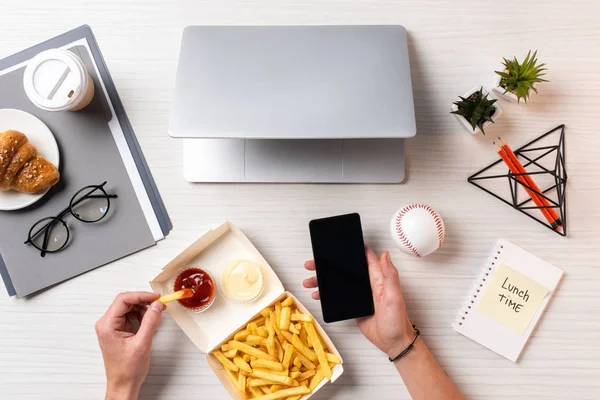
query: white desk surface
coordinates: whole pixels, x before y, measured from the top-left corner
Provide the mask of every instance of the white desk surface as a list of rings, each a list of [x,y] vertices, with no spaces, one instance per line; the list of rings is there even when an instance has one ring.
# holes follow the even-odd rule
[[[275,268],[285,286],[294,293],[320,318],[320,309],[300,283],[308,274],[301,265],[311,254],[307,225],[311,218],[356,211],[362,214],[366,239],[376,250],[390,249],[401,276],[411,317],[440,363],[468,398],[501,399],[597,399],[600,394],[600,190],[598,144],[600,121],[600,46],[599,3],[595,1],[508,1],[282,0],[195,0],[1,1],[0,58],[85,23],[91,24],[175,227],[167,239],[153,248],[60,285],[30,299],[7,298],[4,287],[0,287],[0,397],[8,399],[101,399],[106,381],[93,326],[119,291],[149,289],[148,280],[165,264],[203,232],[228,218],[238,224]],[[192,24],[404,24],[408,30],[418,133],[407,145],[408,181],[401,185],[206,185],[186,183],[182,178],[181,143],[166,136],[182,27]],[[539,49],[539,59],[548,63],[550,83],[540,84],[540,93],[527,105],[502,103],[505,114],[488,133],[489,140],[499,134],[515,147],[561,123],[567,124],[568,206],[569,238],[559,236],[465,182],[468,176],[494,159],[493,149],[483,137],[472,137],[449,113],[451,101],[474,85],[490,83],[503,55],[523,57],[529,48]],[[565,278],[518,364],[514,364],[451,330],[451,324],[459,305],[494,242],[502,236],[565,269]],[[201,354],[166,315],[153,346],[152,366],[141,397],[145,399],[228,399]],[[345,374],[335,384],[326,386],[314,399],[356,399],[375,395],[379,400],[410,398],[403,384],[386,358],[360,334],[354,323],[348,322],[325,327],[345,357]],[[396,250],[388,234],[388,221],[395,209],[410,202],[427,202],[436,208],[446,221],[447,237],[442,249],[426,259],[414,259]]]

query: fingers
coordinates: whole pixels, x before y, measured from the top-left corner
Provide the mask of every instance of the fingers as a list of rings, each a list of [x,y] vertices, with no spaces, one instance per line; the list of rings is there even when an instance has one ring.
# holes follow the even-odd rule
[[[160,297],[160,295],[149,292],[123,292],[118,295],[107,311],[106,316],[111,319],[114,318],[118,318],[123,316],[133,309],[134,306],[138,305],[151,303]]]
[[[151,345],[153,337],[157,329],[160,322],[162,316],[162,312],[166,309],[166,306],[160,302],[154,301],[148,308],[143,318],[139,329],[136,335],[136,340],[138,340],[149,348]]]
[[[316,268],[314,260],[310,260],[306,262],[305,263],[304,265],[306,270],[312,271],[316,270]]]
[[[308,278],[303,281],[303,286],[306,288],[317,288],[318,286],[317,277],[315,276]]]
[[[380,262],[382,274],[383,274],[384,278],[392,278],[397,279],[398,275],[398,271],[392,263],[389,251],[384,251],[384,253],[382,254]]]
[[[382,273],[379,259],[375,253],[371,249],[367,247],[366,250],[366,254],[368,266],[370,281],[374,296],[380,293],[384,278]]]

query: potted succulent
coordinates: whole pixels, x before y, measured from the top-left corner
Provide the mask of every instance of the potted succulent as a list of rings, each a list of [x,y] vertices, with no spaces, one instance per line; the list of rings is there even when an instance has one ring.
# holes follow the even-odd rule
[[[484,129],[488,124],[493,123],[501,115],[502,111],[496,103],[497,99],[488,98],[489,93],[481,87],[478,90],[475,86],[463,96],[459,96],[460,100],[453,103],[451,113],[455,115],[470,133],[475,134],[481,131],[485,135]]]
[[[538,64],[537,55],[537,50],[531,56],[531,49],[522,63],[519,63],[515,56],[512,61],[504,58],[504,71],[494,71],[498,76],[492,90],[510,100],[519,103],[522,98],[526,104],[532,92],[538,93],[535,87],[535,83],[548,82],[540,77],[546,74],[545,64]]]

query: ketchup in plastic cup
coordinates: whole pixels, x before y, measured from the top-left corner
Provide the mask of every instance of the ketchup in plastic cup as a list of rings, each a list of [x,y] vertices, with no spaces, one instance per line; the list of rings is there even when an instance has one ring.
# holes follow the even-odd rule
[[[178,300],[179,304],[188,309],[198,312],[206,311],[214,301],[215,297],[215,283],[211,275],[206,271],[200,268],[187,268],[180,272],[175,279],[173,286],[173,291],[175,292],[184,289],[190,289],[194,292],[194,296],[190,298]]]

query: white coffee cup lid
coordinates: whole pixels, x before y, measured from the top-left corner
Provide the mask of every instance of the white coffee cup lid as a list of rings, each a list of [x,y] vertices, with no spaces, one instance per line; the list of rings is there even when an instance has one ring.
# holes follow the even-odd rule
[[[88,75],[82,60],[70,51],[58,49],[52,49],[40,53],[28,62],[24,75],[23,82],[25,91],[31,101],[40,108],[49,111],[63,111],[71,109],[82,100],[86,93],[88,82]]]

